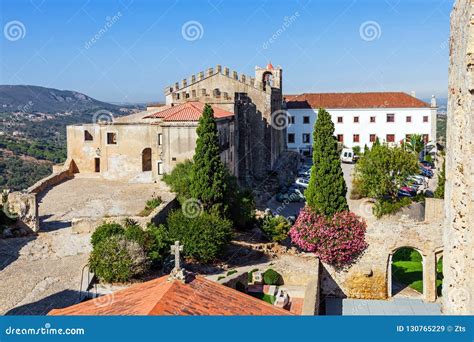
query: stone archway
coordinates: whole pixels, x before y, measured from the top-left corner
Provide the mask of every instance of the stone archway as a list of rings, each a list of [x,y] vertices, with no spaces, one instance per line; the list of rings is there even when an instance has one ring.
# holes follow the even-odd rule
[[[144,172],[153,170],[152,169],[152,153],[151,148],[144,148],[142,152],[142,171]]]
[[[401,292],[403,292],[415,297],[417,291],[419,293],[419,297],[425,298],[426,290],[425,273],[426,275],[425,260],[426,259],[421,250],[411,246],[400,246],[391,251],[388,258],[387,273],[387,297],[391,298]],[[402,263],[411,264],[421,263],[421,277],[419,277],[423,284],[423,288],[411,289],[410,290],[411,284],[405,283],[406,279],[399,274],[399,280],[395,274],[401,270],[401,265],[395,266],[395,263]],[[410,254],[413,253],[422,259],[418,261],[408,261],[394,260],[394,256],[398,256],[399,259],[406,259],[400,256],[400,253],[406,253]],[[407,275],[412,272],[418,272],[416,266],[408,271]],[[416,279],[412,279],[414,286]],[[408,268],[409,266],[402,265]]]

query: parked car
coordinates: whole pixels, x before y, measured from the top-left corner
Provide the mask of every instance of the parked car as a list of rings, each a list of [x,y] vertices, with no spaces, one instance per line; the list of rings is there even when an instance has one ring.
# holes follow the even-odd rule
[[[430,161],[422,160],[424,161],[420,161],[420,163],[423,167],[431,169],[434,169],[435,167],[434,163]]]
[[[416,194],[414,194],[411,192],[402,190],[401,188],[398,192],[398,196],[399,198],[404,197],[411,197],[409,198],[415,197]]]
[[[296,179],[295,184],[302,187],[306,189],[308,187],[309,183],[309,178],[307,177],[301,177]]]
[[[283,202],[287,201],[292,202],[301,202],[305,201],[305,198],[301,190],[297,189],[290,189],[290,190],[286,192],[282,192],[277,194],[276,199],[279,202]]]
[[[344,148],[341,153],[341,154],[340,158],[343,163],[354,163],[358,158],[354,153],[352,149]]]
[[[399,190],[410,193],[414,195],[416,195],[417,192],[415,188],[407,186],[404,186],[399,189]]]
[[[419,185],[423,185],[425,182],[425,177],[421,175],[413,175],[407,178],[408,181],[412,181]]]
[[[418,168],[420,169],[420,173],[424,176],[429,178],[433,177],[433,171],[428,169],[424,167],[419,166],[421,167]]]

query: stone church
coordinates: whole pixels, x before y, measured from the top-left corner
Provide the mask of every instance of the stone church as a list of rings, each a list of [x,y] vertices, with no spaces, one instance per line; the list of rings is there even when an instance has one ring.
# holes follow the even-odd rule
[[[165,88],[166,105],[162,106],[149,106],[146,111],[117,119],[112,122],[99,122],[67,127],[67,141],[68,163],[74,166],[76,172],[94,174],[109,179],[117,179],[138,182],[153,182],[172,170],[176,164],[192,158],[197,137],[196,129],[204,103],[210,104],[214,110],[220,135],[221,157],[231,172],[245,183],[264,178],[272,169],[286,147],[286,128],[275,125],[275,117],[282,114],[282,69],[269,63],[265,68],[256,67],[254,77],[232,71],[219,65],[199,73]]]

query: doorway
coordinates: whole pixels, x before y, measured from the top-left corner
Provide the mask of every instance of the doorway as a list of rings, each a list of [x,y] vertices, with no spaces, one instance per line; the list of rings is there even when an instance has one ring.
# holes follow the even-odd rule
[[[100,172],[100,158],[97,157],[93,160],[95,160],[95,172],[98,173]]]

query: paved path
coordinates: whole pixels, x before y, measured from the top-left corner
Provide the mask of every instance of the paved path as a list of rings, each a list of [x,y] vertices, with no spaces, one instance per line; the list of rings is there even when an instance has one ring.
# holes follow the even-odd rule
[[[350,299],[326,298],[326,314],[329,315],[441,315],[440,303],[426,303],[419,299],[405,298],[394,298],[390,300],[372,300]]]

